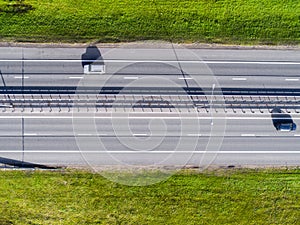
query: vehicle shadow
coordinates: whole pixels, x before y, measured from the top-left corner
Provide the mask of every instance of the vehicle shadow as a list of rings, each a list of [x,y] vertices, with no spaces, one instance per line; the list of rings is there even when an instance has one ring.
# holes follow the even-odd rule
[[[81,55],[82,67],[86,66],[84,65],[89,65],[96,61],[104,62],[100,51],[97,46],[92,45],[87,47],[85,53]]]
[[[293,121],[292,117],[288,114],[284,113],[279,107],[275,107],[271,112],[271,116],[273,124],[276,130],[280,130],[284,129],[282,128],[287,129],[283,127],[283,125],[289,127],[290,130],[295,130],[296,128],[296,126],[294,122]]]

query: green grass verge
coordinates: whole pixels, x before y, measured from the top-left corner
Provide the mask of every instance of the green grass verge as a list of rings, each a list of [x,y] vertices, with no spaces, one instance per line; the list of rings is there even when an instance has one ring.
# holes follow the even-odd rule
[[[92,41],[99,42],[112,42],[156,39],[179,42],[207,42],[237,44],[300,44],[300,1],[296,0],[175,0],[90,0],[86,1],[80,0],[0,0],[0,41],[22,41],[45,42],[51,41],[58,42],[88,42]]]
[[[15,171],[0,171],[0,225],[17,224],[135,224],[210,224],[248,224],[290,224],[299,224],[300,212],[300,169],[284,170],[242,170],[220,171],[199,173],[184,171],[159,184],[142,187],[130,187],[110,182],[99,175],[80,171],[49,172]]]

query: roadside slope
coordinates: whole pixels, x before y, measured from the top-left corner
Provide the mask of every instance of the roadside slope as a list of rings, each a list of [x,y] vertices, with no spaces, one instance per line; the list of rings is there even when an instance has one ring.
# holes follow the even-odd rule
[[[251,170],[244,169],[238,170],[224,170],[199,173],[188,171],[183,171],[164,182],[149,186],[139,187],[125,186],[108,181],[99,175],[80,171],[45,172],[23,171],[0,171],[0,197],[1,202],[0,215],[0,224],[146,224],[252,224],[298,224],[300,213],[300,195],[299,169],[273,169]],[[116,176],[126,178],[126,174],[116,170]]]
[[[105,1],[92,0],[88,1],[60,0],[27,0],[13,1],[0,0],[0,41],[64,42],[112,42],[144,40],[171,40],[175,42],[195,42],[241,44],[300,44],[300,23],[299,19],[300,11],[300,2],[293,0],[280,1],[266,0],[250,0],[246,1],[240,0],[225,0],[221,1],[209,0],[156,0],[152,1],[144,0],[127,0]]]

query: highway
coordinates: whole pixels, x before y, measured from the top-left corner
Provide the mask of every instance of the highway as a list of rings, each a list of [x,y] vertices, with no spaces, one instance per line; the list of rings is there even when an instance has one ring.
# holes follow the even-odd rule
[[[206,163],[216,165],[300,165],[300,128],[292,132],[280,132],[275,129],[271,115],[272,108],[278,107],[291,116],[294,122],[300,127],[300,50],[259,50],[183,49],[120,48],[116,49],[100,48],[100,58],[104,61],[106,68],[105,74],[97,75],[83,75],[82,58],[88,50],[84,48],[0,48],[0,68],[2,83],[0,91],[0,157],[27,162],[49,165],[93,165],[98,166],[111,164],[134,165],[188,165],[199,166]]]
[[[201,76],[201,80],[205,83],[209,81],[212,74],[214,75],[222,87],[229,87],[236,86],[240,87],[267,88],[275,88],[283,85],[287,88],[298,88],[297,83],[299,83],[299,62],[293,62],[290,64],[284,64],[287,62],[273,62],[263,63],[260,61],[253,61],[247,65],[247,62],[238,63],[235,61],[230,61],[201,61],[209,67],[210,71],[208,76],[206,69],[202,75],[200,71],[193,71],[183,79],[179,70],[171,67],[172,65],[167,64],[170,68],[159,69],[165,65],[160,62],[152,63],[138,63],[131,69],[124,69],[116,71],[118,67],[112,67],[110,73],[110,67],[107,65],[107,73],[100,78],[104,81],[108,81],[105,86],[123,86],[127,85],[133,80],[139,80],[139,86],[150,86],[155,84],[159,86],[158,79],[162,76],[167,77],[168,80],[178,85],[183,86],[186,80],[191,87],[197,86],[190,75],[195,76]],[[36,61],[24,63],[24,84],[27,86],[76,86],[82,77],[82,72],[81,59],[74,62],[64,61],[44,61],[40,62]],[[21,85],[22,78],[21,59],[19,61],[1,62],[1,71],[4,75],[7,86],[16,86]],[[186,63],[186,67],[191,67],[194,65]],[[119,63],[120,68],[123,63]]]

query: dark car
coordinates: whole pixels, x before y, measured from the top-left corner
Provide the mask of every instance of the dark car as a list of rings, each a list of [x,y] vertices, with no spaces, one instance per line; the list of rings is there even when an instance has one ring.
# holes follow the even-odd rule
[[[286,122],[288,123],[282,122],[280,122],[276,124],[276,129],[280,131],[295,131],[296,129],[296,124],[291,122]]]
[[[272,111],[272,116],[273,124],[276,129],[276,130],[281,131],[295,131],[297,126],[296,125],[293,121],[291,116],[288,114],[283,113],[283,111],[282,110],[278,108],[274,108]]]

